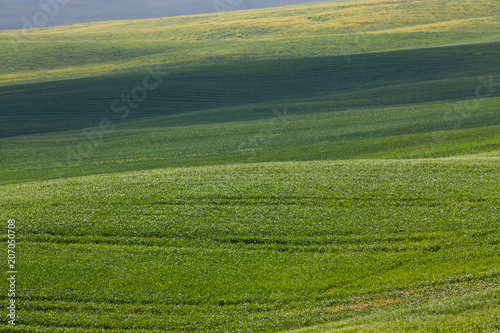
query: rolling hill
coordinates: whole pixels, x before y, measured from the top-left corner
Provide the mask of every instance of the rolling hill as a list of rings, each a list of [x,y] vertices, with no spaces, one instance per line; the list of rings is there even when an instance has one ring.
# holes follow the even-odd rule
[[[140,2],[129,0],[77,1],[59,1],[62,5],[57,9],[51,1],[35,3],[29,0],[3,0],[0,4],[0,30],[22,29],[25,24],[24,17],[35,26],[34,16],[41,12],[47,12],[51,14],[49,20],[42,26],[49,27],[60,25],[72,25],[80,23],[102,21],[140,19],[159,17],[166,17],[230,11],[282,6],[303,3],[318,2],[318,0],[255,0],[251,1],[223,0],[216,1],[210,0],[171,0],[167,2],[159,0],[144,0]],[[44,9],[47,3],[49,10]],[[43,19],[38,19],[43,23]]]
[[[407,0],[397,3],[387,0],[364,0],[362,1],[330,2],[226,13],[222,20],[218,14],[147,20],[101,22],[37,30],[27,33],[20,31],[0,32],[0,84],[88,76],[134,69],[142,69],[159,65],[168,70],[177,67],[253,61],[340,55],[347,56],[354,54],[486,41],[499,41],[499,29],[500,5],[497,1],[487,0],[475,1],[449,0],[437,2],[430,0]]]
[[[352,64],[347,63],[343,56],[284,60],[183,68],[170,72],[159,70],[155,72],[161,82],[140,101],[123,101],[137,87],[142,87],[144,77],[150,77],[149,85],[156,82],[148,71],[108,75],[98,77],[0,87],[3,103],[0,107],[2,154],[1,183],[118,171],[139,170],[159,167],[253,162],[328,159],[445,157],[479,153],[494,153],[498,148],[497,130],[500,125],[498,106],[500,68],[498,63],[499,43],[468,45],[354,55]],[[126,151],[121,148],[120,143],[126,143]]]
[[[498,329],[498,206],[498,159],[478,159],[333,161],[273,163],[167,169],[63,179],[2,186],[0,197],[3,212],[16,219],[19,237],[18,283],[20,311],[17,328],[2,327],[5,332],[93,332],[97,331],[206,332],[278,332],[331,322],[313,332],[336,332],[341,330],[390,331],[394,329],[421,332],[422,326],[443,333],[451,326],[458,332],[487,328]]]
[[[395,332],[492,332],[500,330],[499,266],[500,76],[499,3],[492,1],[360,0],[328,2],[230,13],[145,20],[103,22],[43,29],[25,36],[21,31],[0,31],[0,220],[15,221],[17,326],[0,323],[1,332]],[[6,259],[0,265],[4,273],[10,270]],[[5,247],[12,236],[0,235]],[[10,288],[4,278],[2,290]]]

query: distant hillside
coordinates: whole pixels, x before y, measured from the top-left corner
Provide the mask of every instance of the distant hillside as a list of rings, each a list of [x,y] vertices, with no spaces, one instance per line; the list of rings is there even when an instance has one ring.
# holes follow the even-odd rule
[[[183,124],[226,122],[238,119],[257,119],[273,116],[269,106],[262,108],[262,104],[319,101],[326,102],[329,110],[345,110],[350,108],[391,106],[405,104],[465,99],[474,94],[477,86],[482,83],[477,77],[488,74],[497,82],[500,75],[500,65],[497,58],[500,53],[500,42],[491,43],[366,54],[352,56],[353,64],[348,64],[343,56],[277,60],[210,66],[201,66],[157,72],[162,81],[157,88],[147,93],[147,99],[142,102],[127,115],[127,120],[138,120],[146,117],[174,115],[185,116]],[[0,137],[78,129],[98,124],[100,120],[116,114],[111,109],[114,101],[126,92],[130,93],[135,84],[142,83],[147,70],[71,80],[18,85],[13,87],[0,87]],[[222,108],[222,116],[206,115],[197,118],[191,112]],[[488,96],[500,96],[500,91],[494,86]],[[299,113],[314,112],[307,107]]]
[[[497,332],[500,328],[500,209],[500,4],[498,0],[348,0],[243,11],[145,20],[100,22],[27,31],[0,31],[0,221],[4,221],[5,271],[11,270],[0,286],[16,324],[0,323],[0,332],[132,333],[153,332],[225,333],[230,332],[350,333],[377,332]],[[249,6],[264,0],[212,0]],[[96,0],[70,0],[74,5],[116,3]],[[162,2],[182,1],[187,7],[196,0],[156,0]],[[22,4],[24,0],[0,0],[4,4]]]
[[[395,3],[390,0],[365,0],[359,1],[318,3],[257,10],[226,13],[222,18],[217,14],[157,19],[95,23],[35,30],[26,35],[21,31],[0,31],[0,84],[98,75],[112,72],[150,67],[160,65],[166,69],[171,67],[216,64],[232,62],[343,55],[350,61],[350,55],[362,53],[500,40],[500,2],[491,0],[468,1],[456,0],[408,0]]]
[[[49,27],[99,21],[140,19],[166,17],[207,13],[263,8],[305,3],[318,2],[322,0],[253,0],[249,1],[241,0],[170,0],[166,1],[158,0],[145,0],[141,1],[125,0],[79,1],[73,0],[66,5],[60,7],[57,12],[43,27]],[[11,29],[22,29],[25,24],[22,18],[25,17],[33,23],[32,17],[37,13],[44,10],[37,2],[30,0],[3,0],[0,4],[0,30]]]
[[[156,168],[281,161],[382,158],[453,157],[467,155],[500,156],[500,112],[500,66],[498,62],[500,43],[480,44],[356,55],[349,66],[343,56],[267,61],[186,68],[164,74],[162,83],[142,101],[138,100],[128,108],[121,96],[131,95],[134,85],[142,83],[146,72],[122,73],[92,78],[0,87],[0,184],[31,180]]]

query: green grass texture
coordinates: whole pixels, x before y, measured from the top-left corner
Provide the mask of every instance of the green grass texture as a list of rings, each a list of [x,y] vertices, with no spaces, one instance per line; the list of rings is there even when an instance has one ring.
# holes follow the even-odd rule
[[[117,74],[92,78],[0,87],[0,137],[92,127],[98,126],[101,120],[108,118],[115,121],[144,119],[151,116],[188,115],[172,121],[176,125],[203,123],[214,123],[270,117],[269,105],[283,103],[321,101],[332,111],[363,107],[377,107],[438,101],[462,100],[472,97],[487,97],[498,96],[500,92],[500,66],[498,62],[500,43],[480,44],[356,55],[349,64],[343,56],[270,61],[177,69],[170,72],[160,67],[137,72]],[[201,117],[191,114],[195,111],[210,110],[227,108]],[[300,113],[315,112],[304,108]]]
[[[36,30],[0,31],[0,221],[16,219],[18,326],[0,325],[0,332],[453,332],[499,332],[499,276],[500,70],[499,2],[490,0],[404,0],[358,0],[328,2],[251,11],[147,20],[101,22]],[[7,279],[3,279],[0,298],[7,304]],[[1,240],[7,250],[7,225]],[[7,260],[1,260],[0,269],[7,272]]]
[[[19,258],[18,270],[19,310],[18,326],[5,332],[85,332],[111,330],[189,332],[277,332],[330,322],[336,327],[379,327],[386,331],[423,324],[430,327],[435,324],[471,325],[474,321],[498,328],[498,320],[492,317],[498,310],[498,266],[499,163],[497,158],[471,159],[292,162],[168,169],[64,179],[1,186],[2,219],[16,218]],[[470,294],[470,298],[453,297]]]
[[[185,122],[188,117],[179,116],[162,117],[136,122],[103,128],[12,137],[0,139],[2,156],[0,163],[1,183],[5,184],[45,179],[158,168],[280,161],[439,158],[448,157],[499,157],[500,98],[490,98],[394,107],[357,109],[333,112],[329,111],[330,103],[316,102],[278,105],[274,110],[271,104],[258,110],[263,113],[267,112],[269,119],[264,119],[189,125],[173,125],[171,121]],[[205,112],[189,115],[195,118],[203,119]],[[315,113],[301,114],[304,109]]]
[[[408,0],[395,2],[387,0],[365,0],[361,1],[335,1],[250,11],[147,20],[117,21],[84,24],[72,26],[30,30],[0,31],[0,83],[8,85],[13,82],[20,82],[62,79],[72,77],[93,76],[107,73],[162,65],[170,69],[181,66],[211,65],[224,63],[340,55],[345,56],[364,53],[499,40],[499,30],[500,4],[493,0],[445,0],[437,2],[433,0]]]

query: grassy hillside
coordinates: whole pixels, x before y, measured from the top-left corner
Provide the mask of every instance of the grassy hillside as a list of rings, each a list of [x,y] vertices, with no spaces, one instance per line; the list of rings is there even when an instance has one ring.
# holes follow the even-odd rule
[[[449,160],[304,162],[221,166],[115,174],[4,186],[0,193],[1,219],[16,218],[20,249],[18,275],[20,314],[17,328],[2,328],[4,332],[94,332],[99,330],[170,332],[277,332],[329,322],[359,325],[394,315],[376,309],[393,309],[399,317],[414,316],[414,324],[425,314],[440,320],[458,320],[471,305],[476,310],[466,316],[497,329],[499,266],[498,247],[499,159]],[[407,327],[410,323],[381,324],[379,320],[375,327]],[[449,297],[446,308],[434,302]],[[467,298],[452,298],[458,295],[471,295]]]
[[[193,124],[191,112],[232,106],[233,112],[215,119],[209,116],[202,118],[205,123],[237,120],[249,120],[273,115],[267,110],[263,112],[248,111],[238,113],[238,106],[246,106],[252,110],[259,109],[263,103],[280,103],[322,101],[329,104],[330,110],[343,110],[350,108],[390,106],[404,104],[465,99],[475,95],[477,86],[483,85],[479,76],[484,76],[483,81],[495,80],[491,85],[480,89],[480,96],[498,96],[500,92],[498,85],[500,74],[500,43],[481,44],[357,55],[352,58],[355,63],[348,64],[343,56],[258,62],[239,64],[186,68],[169,71],[164,69],[154,70],[161,78],[156,79],[147,71],[110,75],[102,77],[4,87],[0,87],[0,137],[34,133],[78,129],[95,126],[104,118],[114,119],[124,116],[123,112],[113,113],[113,102],[133,93],[136,86],[143,87],[144,77],[149,77],[146,84],[155,86],[144,98],[138,93],[141,100],[127,115],[127,121],[158,115],[189,114],[184,124]],[[119,102],[114,108],[126,106],[125,102]],[[299,113],[307,113],[313,111],[305,109]]]
[[[0,220],[16,219],[18,327],[0,324],[0,332],[378,332],[467,332],[500,331],[499,310],[500,259],[499,254],[500,98],[500,3],[490,0],[404,0],[358,0],[232,13],[148,20],[98,23],[38,30],[11,45],[23,32],[0,31]],[[7,280],[3,278],[1,298],[7,303]],[[0,268],[7,273],[7,260],[2,260]],[[7,234],[0,235],[7,250]]]
[[[235,121],[211,124],[185,125],[190,117],[201,122],[206,117],[226,119],[233,116],[234,108],[220,110],[214,114],[203,112],[180,116],[158,117],[127,125],[116,122],[117,128],[96,128],[86,131],[74,131],[7,138],[1,139],[0,180],[2,184],[33,180],[155,168],[256,162],[312,160],[446,157],[467,155],[500,156],[500,117],[499,112],[500,98],[477,100],[477,108],[467,108],[463,102],[442,103],[401,107],[366,109],[331,112],[329,102],[294,103],[278,105],[273,113],[273,104],[256,109],[240,108],[238,113],[255,112],[267,115],[268,119]],[[317,113],[300,115],[303,110]]]
[[[139,2],[135,0],[108,0],[106,1],[60,1],[60,3],[67,2],[61,7],[59,12],[47,22],[47,26],[67,25],[88,22],[116,20],[139,19],[158,17],[165,17],[206,13],[212,13],[218,10],[242,10],[273,7],[302,3],[317,2],[317,0],[264,0],[217,2],[210,0],[171,0],[167,2],[154,0],[143,0]],[[41,4],[28,0],[4,1],[0,15],[0,29],[21,29],[24,23],[22,17],[32,18],[34,14],[42,10]]]
[[[159,65],[169,67],[230,62],[356,54],[375,51],[382,51],[464,43],[473,41],[498,40],[499,32],[500,2],[491,0],[470,1],[456,0],[435,1],[431,0],[408,0],[396,2],[387,0],[368,0],[360,1],[330,2],[292,6],[280,8],[226,13],[221,17],[217,14],[138,21],[118,21],[77,25],[70,27],[49,28],[27,33],[20,31],[0,32],[0,83],[20,82],[86,76]]]
[[[159,71],[162,81],[137,107],[115,113],[112,108],[113,102],[132,92],[134,86],[142,84],[147,71],[93,78],[22,85],[0,88],[4,103],[0,106],[0,127],[5,138],[1,138],[0,183],[5,184],[31,180],[158,168],[256,162],[343,159],[447,157],[466,155],[498,156],[500,117],[499,113],[500,71],[498,63],[499,43],[483,44],[366,54],[353,57],[355,64],[347,64],[342,56],[235,64],[179,69],[170,73]],[[25,135],[34,132],[49,132],[53,133]]]

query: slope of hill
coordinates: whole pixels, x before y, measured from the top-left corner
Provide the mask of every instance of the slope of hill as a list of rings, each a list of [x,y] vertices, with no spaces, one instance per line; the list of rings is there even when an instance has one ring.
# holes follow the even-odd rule
[[[3,103],[0,107],[1,131],[2,137],[1,183],[110,172],[180,166],[275,161],[331,159],[445,157],[475,154],[498,154],[499,100],[495,98],[500,92],[499,43],[481,44],[358,55],[352,58],[355,63],[347,64],[343,56],[193,67],[162,73],[161,82],[144,100],[128,101],[134,104],[129,108],[123,96],[131,95],[134,87],[141,86],[148,71],[83,79],[22,85],[0,88]],[[42,135],[25,135],[37,132],[55,132]]]
[[[498,291],[500,259],[498,255],[499,159],[470,159],[393,161],[341,161],[274,163],[170,169],[64,179],[3,186],[0,192],[1,220],[15,218],[20,249],[18,270],[19,318],[16,328],[1,326],[2,332],[93,332],[107,330],[122,332],[277,332],[329,322],[335,327],[376,329],[407,328],[421,323],[431,331],[448,332],[443,324],[460,324],[465,310],[471,321],[457,328],[498,327]],[[438,301],[449,298],[444,305]],[[0,265],[6,271],[6,261]]]
[[[233,107],[212,112],[201,112],[178,116],[159,117],[127,124],[113,123],[83,131],[73,131],[6,138],[1,139],[0,182],[4,184],[35,180],[157,168],[258,162],[344,159],[458,157],[463,155],[500,156],[500,116],[498,112],[500,99],[472,100],[478,107],[470,107],[462,102],[456,102],[399,107],[351,110],[332,112],[330,103],[320,102],[267,105],[257,108]],[[258,112],[264,119],[235,121],[234,112],[243,115],[249,112]],[[223,119],[220,123],[202,124],[206,117]],[[313,114],[300,114],[305,110]],[[190,121],[202,123],[189,125]],[[228,118],[234,121],[225,123]]]
[[[53,2],[49,1],[34,2],[30,0],[3,0],[0,4],[0,30],[11,29],[21,29],[25,24],[24,17],[35,26],[33,16],[40,12],[46,12],[53,14],[43,27],[49,27],[61,25],[72,25],[80,23],[115,20],[141,19],[190,15],[205,13],[224,12],[236,10],[246,10],[250,9],[274,7],[304,3],[318,2],[318,0],[254,0],[250,1],[236,0],[170,0],[166,1],[158,0],[117,0],[91,1],[58,1],[64,5],[54,8]],[[46,3],[51,4],[48,10],[44,10]]]
[[[199,111],[232,106],[234,112],[214,118],[207,114],[202,118],[205,123],[239,120],[249,120],[272,115],[268,112],[252,111],[241,113],[238,107],[243,105],[252,110],[262,109],[262,103],[273,104],[297,102],[324,101],[332,111],[363,107],[375,107],[465,99],[475,95],[477,86],[483,86],[478,93],[483,97],[493,97],[499,94],[500,65],[497,58],[500,53],[500,43],[481,44],[357,55],[352,57],[354,63],[348,64],[343,56],[294,59],[184,68],[168,72],[164,70],[144,71],[93,78],[21,85],[10,87],[0,87],[0,137],[75,129],[97,126],[100,120],[107,118],[115,119],[124,115],[123,107],[128,107],[127,120],[143,119],[152,116],[180,115]],[[133,107],[129,107],[123,96],[131,97]],[[193,124],[193,118],[190,114],[184,124]],[[146,90],[143,86],[145,77],[147,85],[155,88]],[[305,109],[299,113],[307,113],[315,110]]]
[[[1,332],[286,332],[364,332],[383,331],[479,332],[500,330],[498,297],[500,280],[499,227],[500,128],[499,3],[494,1],[364,0],[231,13],[222,18],[208,15],[141,21],[97,23],[41,30],[10,46],[17,32],[0,32],[0,100],[0,221],[15,221],[17,327],[0,323]],[[7,279],[1,280],[0,289],[8,290]],[[8,272],[8,261],[1,261],[0,268]],[[14,238],[2,233],[3,243]]]
[[[450,0],[437,2],[433,0],[407,0],[396,3],[388,0],[363,0],[365,1],[330,2],[248,11],[226,13],[221,19],[217,14],[137,21],[118,21],[43,29],[25,35],[22,31],[0,32],[0,83],[22,82],[94,75],[130,69],[161,65],[167,68],[178,66],[276,59],[358,54],[367,52],[406,49],[499,39],[500,2],[491,0],[472,1]]]

